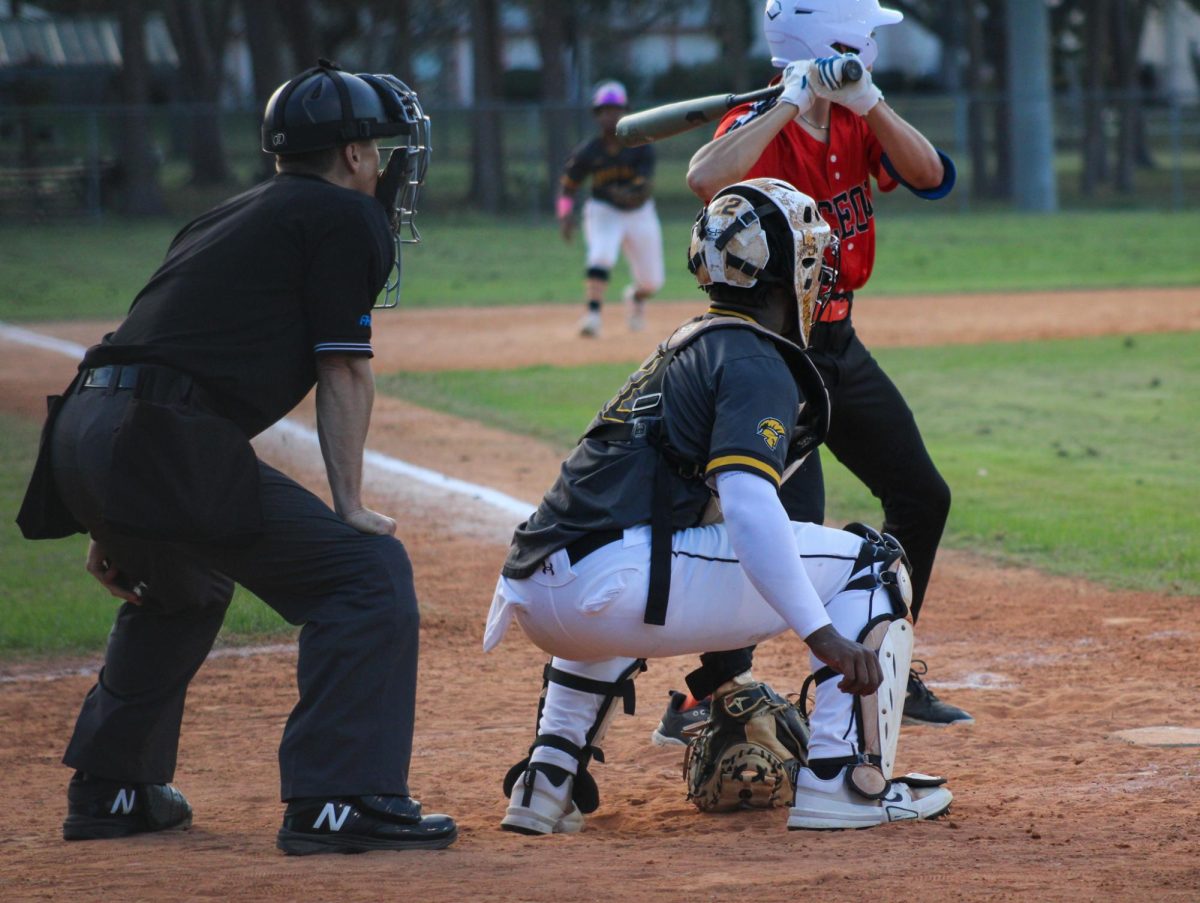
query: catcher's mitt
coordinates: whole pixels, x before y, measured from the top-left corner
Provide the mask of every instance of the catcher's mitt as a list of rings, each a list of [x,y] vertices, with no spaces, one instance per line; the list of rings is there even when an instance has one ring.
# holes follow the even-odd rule
[[[763,682],[756,682],[714,700],[709,721],[689,744],[684,760],[683,773],[688,786],[688,797],[701,811],[731,811],[742,808],[769,808],[792,805],[796,772],[807,761],[808,721],[799,700],[788,701]]]

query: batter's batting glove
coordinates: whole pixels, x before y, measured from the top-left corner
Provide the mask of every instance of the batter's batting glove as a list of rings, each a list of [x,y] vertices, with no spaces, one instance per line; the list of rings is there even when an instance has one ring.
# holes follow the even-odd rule
[[[782,81],[783,87],[779,99],[798,108],[800,114],[806,113],[811,107],[814,99],[810,85],[809,72],[814,60],[798,60],[790,63],[783,71]]]
[[[858,58],[853,54],[844,54],[837,57],[820,58],[811,62],[808,72],[812,92],[817,96],[846,107],[861,116],[865,116],[883,97],[882,92],[873,83],[870,71],[863,67],[858,81],[844,81],[843,69],[846,62]]]

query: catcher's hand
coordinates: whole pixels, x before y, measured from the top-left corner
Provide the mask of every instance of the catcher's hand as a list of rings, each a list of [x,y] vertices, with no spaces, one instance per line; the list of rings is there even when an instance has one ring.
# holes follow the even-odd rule
[[[843,676],[837,688],[846,693],[858,695],[868,695],[876,690],[883,681],[883,673],[876,653],[862,645],[841,636],[832,625],[826,625],[805,638],[805,642],[814,656]]]
[[[879,88],[874,85],[870,71],[863,67],[860,78],[856,81],[846,81],[843,77],[843,67],[847,61],[858,58],[853,54],[844,54],[838,57],[821,58],[811,62],[808,70],[809,82],[815,95],[846,107],[861,116],[865,116],[884,97]]]

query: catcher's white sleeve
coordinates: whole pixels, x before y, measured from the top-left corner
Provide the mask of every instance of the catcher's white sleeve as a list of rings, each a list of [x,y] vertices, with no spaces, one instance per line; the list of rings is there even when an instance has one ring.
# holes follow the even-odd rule
[[[726,471],[716,475],[716,486],[720,497],[728,539],[748,578],[758,592],[802,639],[832,622],[803,565],[792,527],[774,485],[764,477],[741,471]]]

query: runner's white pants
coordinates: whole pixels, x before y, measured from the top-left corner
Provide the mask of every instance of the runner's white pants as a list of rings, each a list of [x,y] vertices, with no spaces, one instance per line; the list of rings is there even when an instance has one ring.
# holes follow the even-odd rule
[[[611,270],[616,263],[619,251],[623,250],[628,260],[635,288],[645,294],[653,294],[661,288],[664,280],[664,271],[661,227],[653,200],[649,200],[636,210],[621,210],[610,204],[589,198],[584,204],[582,218],[587,249],[587,267]]]
[[[788,629],[782,617],[755,591],[734,555],[722,523],[674,533],[670,594],[665,626],[644,623],[649,571],[650,533],[648,525],[627,529],[622,540],[601,548],[571,565],[565,551],[555,552],[531,578],[514,580],[499,578],[485,630],[484,651],[498,645],[514,616],[530,640],[553,656],[554,668],[598,681],[613,682],[634,660],[735,649],[757,644]],[[894,610],[883,588],[844,591],[863,541],[852,533],[807,523],[792,523],[804,566],[837,631],[853,641],[871,618]],[[817,686],[811,720],[810,759],[857,755],[857,729],[853,713],[853,697],[837,690],[838,678]],[[558,735],[581,747],[598,716],[602,697],[550,683],[537,733]],[[569,755],[545,745],[534,750],[532,760],[558,765],[575,774],[577,762]],[[813,671],[823,666],[814,656],[809,657]]]

